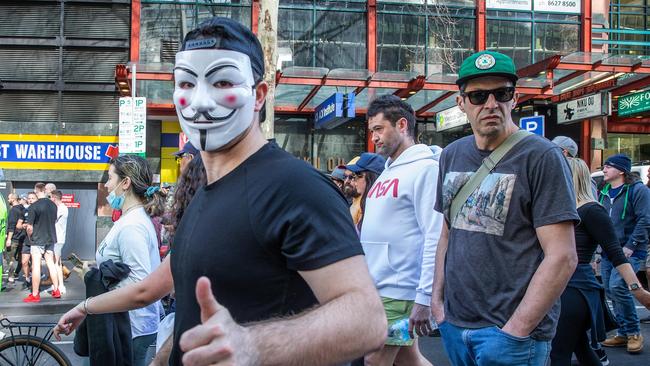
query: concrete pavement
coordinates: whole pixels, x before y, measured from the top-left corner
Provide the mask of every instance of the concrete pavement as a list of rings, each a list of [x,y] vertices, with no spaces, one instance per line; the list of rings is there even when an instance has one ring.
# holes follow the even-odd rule
[[[50,314],[64,313],[85,299],[85,287],[81,276],[78,272],[73,271],[65,282],[66,294],[59,299],[55,299],[46,291],[49,286],[41,286],[41,301],[38,303],[24,303],[22,300],[28,295],[31,290],[23,289],[23,280],[17,280],[13,283],[8,283],[5,278],[3,285],[3,290],[0,294],[0,314],[7,316]],[[68,262],[67,267],[73,268]]]

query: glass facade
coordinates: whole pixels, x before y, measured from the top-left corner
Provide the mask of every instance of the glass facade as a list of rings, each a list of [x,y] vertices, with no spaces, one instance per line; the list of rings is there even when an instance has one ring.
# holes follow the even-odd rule
[[[301,116],[277,116],[275,122],[275,138],[278,145],[293,155],[310,163],[319,170],[330,171],[338,165],[345,164],[354,157],[366,151],[365,130],[365,117],[355,118],[338,127],[327,130],[313,128],[313,118]]]
[[[565,55],[579,50],[580,44],[580,20],[579,15],[546,13],[531,11],[516,11],[488,10],[487,15],[487,36],[486,41],[487,49],[493,50],[507,54],[513,58],[517,67],[521,68],[557,54]]]
[[[396,4],[387,2],[378,5],[377,13],[377,57],[378,71],[404,71],[427,76],[438,73],[455,73],[462,60],[474,51],[475,37],[475,28],[474,5],[461,2],[448,2],[456,5],[436,4],[423,5],[411,4]]]
[[[175,54],[178,50],[185,34],[196,27],[199,23],[214,16],[229,17],[249,26],[251,22],[251,0],[213,1],[208,0],[180,1],[170,1],[142,0],[141,10],[139,62],[149,64],[154,63],[173,63]]]
[[[281,0],[278,15],[278,51],[281,67],[297,66],[310,67],[365,69],[367,63],[366,48],[366,16],[365,3],[357,1],[313,1]]]
[[[650,135],[644,134],[619,134],[611,133],[607,135],[607,147],[604,151],[603,161],[613,154],[623,153],[629,156],[633,162],[648,161],[650,160]]]
[[[595,9],[593,17],[594,21],[592,35],[592,43],[597,47],[601,47],[606,52],[615,54],[646,55],[650,52],[650,0],[611,0],[598,5]]]

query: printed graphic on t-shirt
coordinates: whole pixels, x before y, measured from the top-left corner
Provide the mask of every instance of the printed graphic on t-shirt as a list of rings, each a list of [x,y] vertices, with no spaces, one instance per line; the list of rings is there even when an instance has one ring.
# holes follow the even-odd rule
[[[508,174],[492,173],[487,176],[478,188],[469,197],[461,209],[456,219],[452,223],[452,228],[503,236],[505,222],[508,212],[516,178],[515,174]],[[451,172],[445,175],[443,186],[443,211],[448,214],[452,199],[469,179],[474,172]]]

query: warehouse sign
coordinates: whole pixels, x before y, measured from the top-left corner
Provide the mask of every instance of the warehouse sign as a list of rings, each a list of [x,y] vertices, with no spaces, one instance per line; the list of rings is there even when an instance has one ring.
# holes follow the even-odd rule
[[[557,107],[557,124],[563,124],[570,123],[593,117],[606,115],[610,114],[610,93],[599,93],[597,94],[589,95],[581,98],[558,104]]]
[[[650,90],[641,92],[621,96],[618,100],[618,116],[627,116],[649,111],[650,111]]]
[[[117,144],[118,140],[116,136],[90,136],[68,135],[28,135],[24,134],[14,135],[0,135],[0,168],[7,169],[54,170],[107,170],[110,159],[117,156],[118,150]]]

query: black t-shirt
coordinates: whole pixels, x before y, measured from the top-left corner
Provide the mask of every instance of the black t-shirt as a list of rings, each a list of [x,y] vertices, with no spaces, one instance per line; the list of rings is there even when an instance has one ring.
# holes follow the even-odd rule
[[[605,208],[596,202],[585,204],[577,209],[581,222],[575,227],[576,246],[578,258],[580,264],[588,264],[590,261],[598,245],[601,245],[604,251],[615,267],[619,265],[628,262],[617,237],[613,224]]]
[[[33,232],[31,236],[31,245],[44,246],[56,243],[56,230],[55,225],[57,217],[57,207],[49,198],[41,198],[29,207],[29,214],[26,222],[33,226]]]
[[[19,204],[18,205],[12,206],[8,214],[7,228],[7,232],[13,232],[12,240],[18,242],[24,240],[25,234],[24,230],[20,230],[16,228],[18,220],[24,220],[25,209],[23,205]]]
[[[171,265],[177,301],[173,348],[170,365],[181,365],[182,354],[177,345],[182,333],[200,323],[200,311],[195,294],[196,282],[201,275],[211,279],[212,290],[217,300],[229,310],[234,320],[241,324],[299,313],[317,304],[317,299],[298,272],[317,269],[349,257],[363,254],[345,199],[337,188],[321,173],[282,150],[275,143],[268,143],[227,175],[197,192],[186,211],[177,229],[171,260]]]

